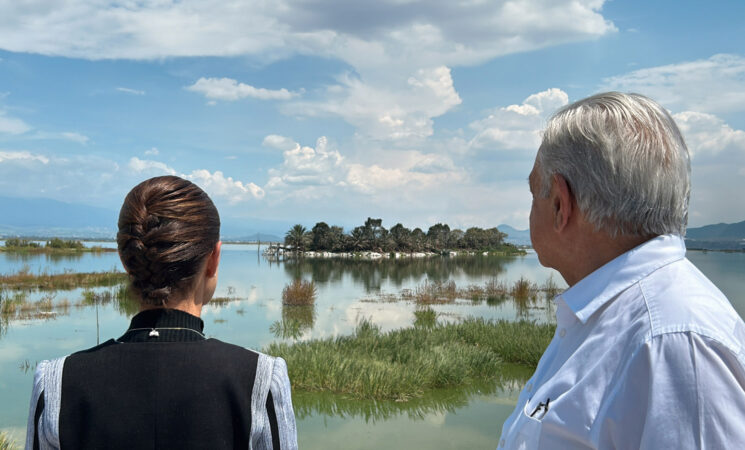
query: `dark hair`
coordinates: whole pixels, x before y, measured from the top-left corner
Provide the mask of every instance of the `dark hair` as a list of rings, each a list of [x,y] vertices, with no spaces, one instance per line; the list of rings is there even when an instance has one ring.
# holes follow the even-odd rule
[[[139,184],[128,193],[121,209],[118,222],[117,245],[122,262],[130,277],[132,287],[143,303],[155,306],[164,305],[172,294],[180,293],[192,287],[194,277],[201,268],[205,259],[214,249],[219,239],[220,219],[216,208],[206,193],[190,181],[174,176],[162,176],[149,179]]]

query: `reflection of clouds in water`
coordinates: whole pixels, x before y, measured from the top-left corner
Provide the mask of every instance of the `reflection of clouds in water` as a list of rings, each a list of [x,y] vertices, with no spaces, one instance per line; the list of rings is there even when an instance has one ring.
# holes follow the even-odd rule
[[[0,363],[9,362],[15,362],[21,358],[24,355],[29,353],[28,349],[24,346],[20,345],[3,345],[0,349]]]
[[[441,426],[445,424],[447,414],[442,412],[435,412],[425,416],[424,421],[434,425]]]
[[[346,320],[355,326],[362,319],[368,319],[375,324],[378,325],[385,331],[406,327],[411,325],[413,321],[413,311],[411,305],[404,303],[380,303],[360,302],[358,301],[348,306],[345,311]]]

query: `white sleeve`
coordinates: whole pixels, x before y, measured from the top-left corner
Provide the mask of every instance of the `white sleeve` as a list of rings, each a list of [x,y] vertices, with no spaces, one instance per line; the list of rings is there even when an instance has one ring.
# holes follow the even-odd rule
[[[28,449],[33,449],[34,440],[37,434],[37,422],[36,418],[37,410],[37,406],[40,398],[43,394],[44,376],[46,366],[49,361],[41,361],[37,366],[34,377],[31,399],[30,400],[29,413],[27,422],[25,448]],[[38,414],[42,414],[40,410]]]
[[[717,341],[692,332],[674,332],[654,337],[642,346],[632,357],[611,396],[606,412],[601,414],[600,435],[598,441],[600,448],[638,449],[656,449],[745,448],[745,370],[742,358]]]
[[[278,427],[280,446],[281,450],[295,450],[298,448],[297,443],[297,435],[294,411],[291,399],[291,390],[290,381],[288,375],[286,362],[278,356],[275,360],[270,387]]]

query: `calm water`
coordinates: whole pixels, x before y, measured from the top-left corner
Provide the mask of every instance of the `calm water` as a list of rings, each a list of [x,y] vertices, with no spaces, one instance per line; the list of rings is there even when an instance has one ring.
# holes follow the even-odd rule
[[[334,259],[271,263],[261,257],[255,245],[224,245],[217,296],[236,297],[240,300],[217,306],[209,305],[204,309],[205,332],[210,336],[258,350],[278,339],[270,330],[272,324],[285,318],[298,319],[303,325],[301,339],[349,334],[360,318],[368,318],[386,330],[409,326],[413,323],[414,304],[402,301],[389,302],[388,297],[416,287],[425,281],[453,281],[460,287],[484,283],[495,277],[509,283],[523,276],[539,284],[551,276],[560,286],[564,284],[556,273],[540,266],[534,254],[513,258],[483,257],[354,261]],[[523,381],[531,375],[529,370],[514,368],[511,378],[504,382],[438,392],[409,403],[351,401],[328,395],[298,394],[295,399],[299,437],[303,448],[495,448],[503,422],[512,410]],[[56,292],[52,299],[55,304],[70,303],[70,308],[57,308],[57,314],[41,319],[14,319],[0,324],[0,430],[7,430],[20,440],[24,432],[33,368],[37,361],[61,356],[122,334],[128,325],[130,315],[114,306],[76,306],[82,296],[82,290]],[[25,267],[33,272],[61,273],[122,269],[116,253],[85,254],[61,257],[42,255],[17,256],[0,253],[0,273],[13,273]],[[745,253],[690,252],[688,257],[726,293],[740,315],[745,316]],[[432,307],[439,313],[438,320],[455,320],[468,316],[545,321],[553,319],[551,302],[540,299],[525,310],[507,302],[493,306],[465,301]],[[317,304],[310,310],[298,310],[281,306],[281,291],[286,283],[298,276],[315,281],[318,287]]]

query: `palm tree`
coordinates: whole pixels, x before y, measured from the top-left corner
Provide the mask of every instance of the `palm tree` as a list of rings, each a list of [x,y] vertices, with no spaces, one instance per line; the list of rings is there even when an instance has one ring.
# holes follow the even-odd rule
[[[296,224],[286,233],[285,238],[285,244],[293,247],[293,249],[296,253],[304,251],[306,247],[310,241],[310,235],[307,231],[305,227],[299,224]]]

